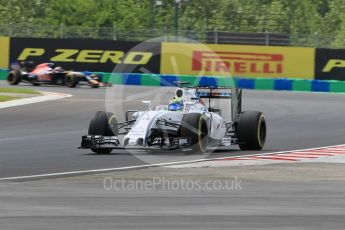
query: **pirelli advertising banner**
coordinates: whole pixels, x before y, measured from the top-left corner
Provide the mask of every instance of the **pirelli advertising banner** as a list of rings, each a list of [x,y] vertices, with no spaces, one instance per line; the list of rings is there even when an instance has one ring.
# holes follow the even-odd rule
[[[316,49],[315,66],[315,79],[324,80],[340,80],[345,81],[345,50],[337,49]]]
[[[210,76],[226,76],[245,77],[290,78],[314,79],[314,61],[315,49],[311,48],[278,47],[264,46],[224,45],[181,43],[162,43],[161,69],[161,73],[166,74],[175,74],[199,76],[207,75]]]
[[[27,38],[11,38],[10,45],[10,62],[21,61],[33,61],[37,64],[45,62],[53,62],[61,66],[65,69],[69,69],[79,71],[120,72],[146,72],[159,73],[160,67],[160,63],[161,43],[151,43],[129,42],[105,40],[78,39],[49,39]]]

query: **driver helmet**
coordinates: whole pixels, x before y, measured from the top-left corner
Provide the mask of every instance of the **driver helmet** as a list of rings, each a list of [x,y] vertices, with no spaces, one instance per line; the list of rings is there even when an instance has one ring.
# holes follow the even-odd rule
[[[168,109],[168,110],[173,111],[182,111],[184,106],[183,101],[183,99],[182,98],[174,97],[173,96],[172,102],[169,104]]]
[[[172,102],[173,103],[181,103],[179,102],[183,103],[183,99],[178,97],[173,97]]]
[[[56,67],[52,70],[56,73],[60,73],[64,71],[63,70],[62,67],[58,66]]]

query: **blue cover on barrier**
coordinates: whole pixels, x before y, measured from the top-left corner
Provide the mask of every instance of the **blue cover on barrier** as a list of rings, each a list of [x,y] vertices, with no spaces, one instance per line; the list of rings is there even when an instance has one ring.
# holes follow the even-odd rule
[[[236,82],[236,87],[238,88],[253,89],[255,88],[255,83],[254,79],[240,79],[236,78],[235,80]]]
[[[122,74],[123,79],[123,83],[126,85],[141,85],[141,74],[128,74],[124,73],[126,74]]]
[[[320,92],[329,92],[330,90],[329,82],[325,81],[317,80],[313,80],[311,86],[311,91]]]
[[[178,80],[180,79],[176,76],[172,75],[161,75],[161,77],[160,81],[161,81],[160,85],[163,86],[177,86],[176,82],[180,81]]]
[[[202,87],[205,86],[213,87],[217,87],[218,84],[217,83],[216,79],[211,77],[201,77],[198,85]]]
[[[290,90],[288,91],[292,90],[292,81],[289,79],[277,79],[275,80],[274,81],[274,89],[277,90]]]

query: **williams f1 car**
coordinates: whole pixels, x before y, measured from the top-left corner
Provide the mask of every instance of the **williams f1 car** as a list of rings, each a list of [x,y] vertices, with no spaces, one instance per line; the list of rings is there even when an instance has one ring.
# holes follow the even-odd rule
[[[102,83],[98,75],[94,74],[89,74],[80,72],[66,71],[59,66],[53,63],[43,63],[36,66],[31,62],[24,62],[20,64],[16,63],[11,65],[11,70],[8,75],[7,79],[8,83],[12,85],[16,85],[23,81],[24,82],[30,83],[36,86],[43,84],[58,85],[65,85],[72,88],[77,86],[80,83],[84,83],[93,88],[97,88],[100,86],[106,86],[106,84]]]
[[[191,150],[197,153],[201,153],[224,146],[239,145],[241,150],[261,150],[264,146],[266,138],[266,124],[264,116],[261,112],[255,111],[241,111],[242,93],[242,89],[230,88],[198,87],[183,87],[176,89],[174,97],[170,104],[164,105],[157,105],[155,109],[151,109],[151,101],[142,101],[146,105],[146,109],[142,111],[130,110],[126,112],[126,120],[122,122],[118,122],[114,114],[110,112],[98,111],[90,122],[88,135],[82,136],[81,149],[90,149],[96,153],[109,153],[115,149],[178,149]],[[225,99],[227,103],[231,106],[231,112],[227,111],[222,111],[219,107],[215,107],[212,100]],[[228,112],[229,116],[222,116],[222,112]]]

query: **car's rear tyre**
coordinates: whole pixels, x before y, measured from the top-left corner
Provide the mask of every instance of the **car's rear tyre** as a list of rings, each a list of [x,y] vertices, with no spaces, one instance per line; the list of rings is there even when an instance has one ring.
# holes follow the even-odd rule
[[[237,128],[237,132],[240,150],[261,150],[264,146],[266,139],[266,123],[264,115],[260,112],[256,111],[248,111],[240,113],[240,116]]]
[[[187,113],[189,114],[184,114],[181,123],[179,131],[180,136],[187,139],[192,148],[192,151],[196,153],[202,153],[206,152],[207,145],[208,139],[208,130],[206,118],[202,114],[196,113]]]
[[[89,84],[92,89],[93,88],[99,88],[100,84],[99,85],[100,80],[99,82],[99,76],[96,74],[92,74],[91,76],[90,74],[90,78],[93,80],[89,81]]]
[[[20,71],[18,70],[13,70],[11,71],[10,71],[7,77],[7,80],[10,85],[16,85],[20,83],[22,79],[22,75]]]
[[[79,81],[79,79],[78,75],[74,74],[67,74],[65,77],[65,85],[69,87],[69,88],[73,88],[76,87]]]
[[[90,135],[115,136],[118,134],[118,130],[117,121],[113,113],[101,111],[98,111],[93,118],[90,123],[88,133]],[[91,148],[92,151],[96,153],[111,153],[112,149],[102,148]]]

